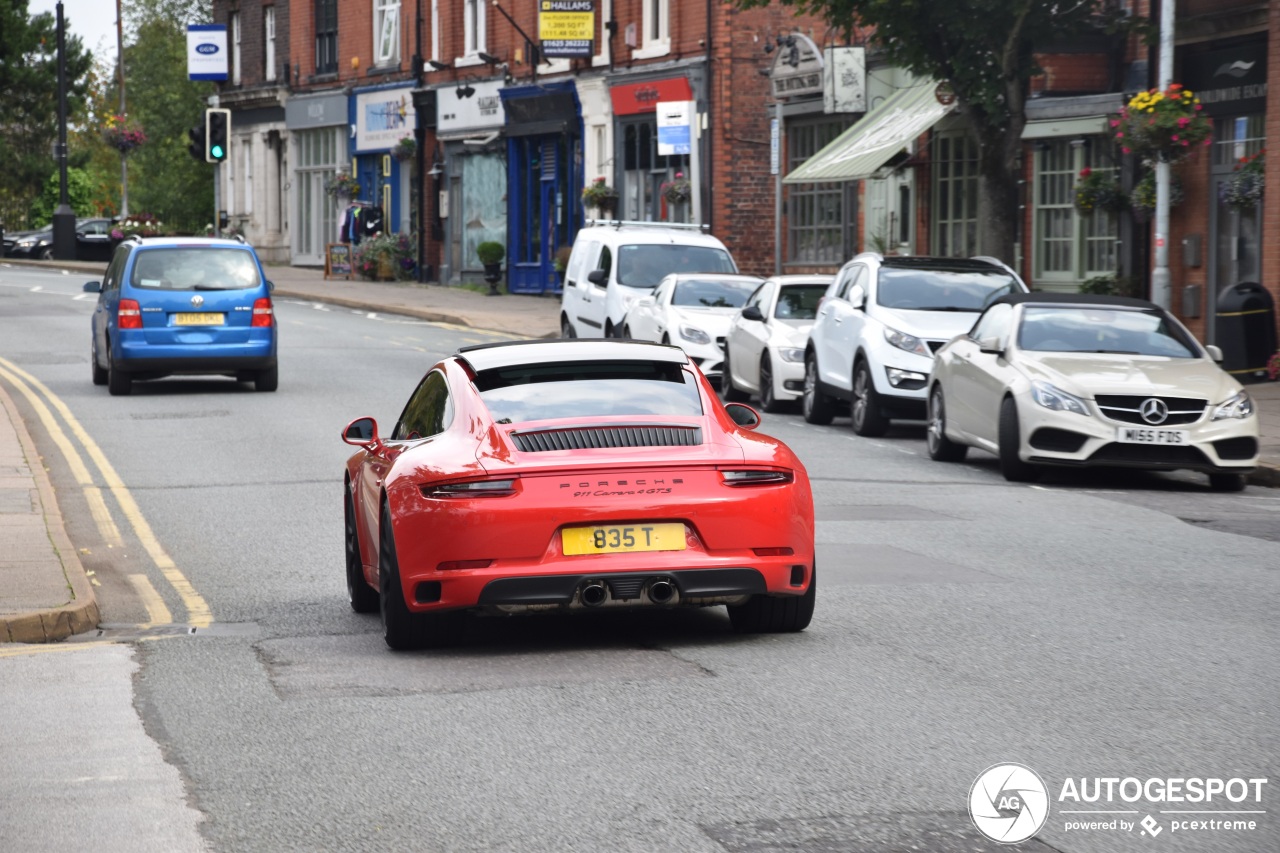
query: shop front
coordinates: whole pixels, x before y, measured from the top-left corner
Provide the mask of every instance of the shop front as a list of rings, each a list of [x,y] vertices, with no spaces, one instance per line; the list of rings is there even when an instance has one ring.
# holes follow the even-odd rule
[[[483,271],[475,249],[481,242],[494,241],[505,244],[507,240],[507,162],[505,140],[502,134],[504,116],[501,100],[502,80],[486,80],[437,88],[437,139],[443,162],[438,164],[438,191],[444,195],[440,210],[443,223],[440,282],[453,284],[482,281]]]
[[[353,129],[351,171],[358,181],[361,193],[347,203],[352,206],[366,206],[379,208],[385,232],[406,233],[412,232],[411,173],[415,160],[413,148],[405,140],[413,141],[416,123],[411,86],[400,86],[355,91],[350,101],[351,109],[350,122]]]
[[[571,81],[502,89],[501,96],[506,116],[508,194],[507,287],[513,293],[559,292],[560,283],[553,264],[556,251],[563,245],[570,245],[580,223],[580,208],[574,200],[582,185],[582,123],[575,85]]]
[[[688,155],[660,156],[658,152],[657,104],[661,102],[686,102],[695,100],[693,88],[687,75],[612,85],[610,95],[614,117],[615,179],[620,199],[618,214],[620,219],[635,221],[688,221],[689,204],[669,202],[661,189],[680,178],[689,179]]]
[[[338,92],[313,95],[293,96],[285,104],[285,122],[289,136],[289,203],[292,216],[289,230],[291,239],[291,264],[301,266],[323,266],[326,245],[337,240],[339,229],[339,203],[326,192],[326,184],[334,175],[348,167],[348,99],[343,93]]]

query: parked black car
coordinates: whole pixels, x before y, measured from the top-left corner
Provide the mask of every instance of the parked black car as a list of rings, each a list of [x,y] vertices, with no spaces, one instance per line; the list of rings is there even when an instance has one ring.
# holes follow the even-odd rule
[[[104,218],[87,218],[76,221],[76,260],[91,261],[109,261],[115,242],[111,238],[112,220]],[[4,256],[45,260],[53,260],[53,233],[51,226],[40,230],[4,234]]]

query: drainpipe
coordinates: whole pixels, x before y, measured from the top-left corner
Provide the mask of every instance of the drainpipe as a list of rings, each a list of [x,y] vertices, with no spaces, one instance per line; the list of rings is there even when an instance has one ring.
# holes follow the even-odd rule
[[[1155,168],[1156,188],[1155,233],[1155,265],[1151,279],[1152,302],[1167,310],[1172,308],[1171,274],[1169,268],[1169,234],[1171,175],[1171,164],[1163,159],[1158,161]],[[1162,91],[1172,83],[1174,50],[1175,0],[1162,0],[1160,12],[1159,66],[1158,86]]]

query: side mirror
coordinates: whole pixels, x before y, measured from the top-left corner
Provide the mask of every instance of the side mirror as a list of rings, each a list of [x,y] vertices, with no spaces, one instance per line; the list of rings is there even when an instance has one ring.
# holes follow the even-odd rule
[[[758,412],[750,406],[741,403],[732,402],[725,404],[725,409],[735,424],[749,430],[753,430],[761,423],[761,418]]]
[[[103,290],[100,281],[91,281],[83,284],[83,292],[90,293],[99,293]]]
[[[1004,347],[1002,347],[999,340],[995,338],[989,338],[977,341],[980,352],[988,354],[1004,355]]]
[[[368,417],[362,417],[349,423],[343,433],[343,441],[351,445],[370,449],[381,444],[375,419]]]
[[[275,288],[274,282],[268,280],[265,282],[269,292],[273,292]]]
[[[744,308],[741,313],[743,319],[751,321],[764,322],[764,316],[757,305],[751,305]]]
[[[864,310],[866,305],[866,291],[862,285],[854,285],[848,292],[848,300],[853,307],[860,310]]]
[[[602,287],[606,285],[608,276],[606,271],[597,269],[590,272],[587,277],[587,280],[591,283]]]
[[[1222,350],[1216,345],[1207,345],[1205,348],[1208,354],[1213,361],[1220,363],[1223,361],[1224,357]]]

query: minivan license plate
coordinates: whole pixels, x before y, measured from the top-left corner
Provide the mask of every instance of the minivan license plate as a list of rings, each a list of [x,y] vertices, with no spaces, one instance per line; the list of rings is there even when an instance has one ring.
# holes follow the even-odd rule
[[[1139,428],[1118,428],[1117,441],[1121,443],[1171,445],[1189,445],[1189,433],[1185,430],[1178,430]]]
[[[225,315],[222,313],[178,313],[173,315],[173,324],[184,326],[197,326],[222,325],[225,321]]]

